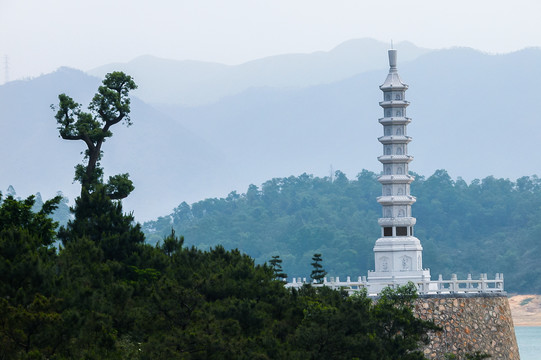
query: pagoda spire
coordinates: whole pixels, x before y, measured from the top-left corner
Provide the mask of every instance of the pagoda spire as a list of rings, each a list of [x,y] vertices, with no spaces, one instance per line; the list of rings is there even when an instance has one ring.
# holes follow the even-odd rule
[[[383,93],[383,100],[379,104],[383,110],[383,117],[378,120],[383,127],[383,135],[377,139],[383,146],[383,154],[377,158],[383,166],[382,172],[378,179],[382,186],[382,194],[376,199],[382,207],[382,216],[378,221],[381,228],[381,236],[376,242],[374,249],[376,270],[369,273],[368,282],[384,282],[392,280],[401,283],[430,279],[430,271],[422,269],[422,247],[420,241],[414,235],[414,227],[416,220],[412,215],[411,205],[417,200],[410,193],[410,185],[414,178],[409,173],[409,164],[414,158],[408,154],[408,145],[412,140],[407,131],[407,126],[411,121],[406,112],[409,103],[405,98],[408,85],[401,81],[397,68],[397,50],[392,49],[388,51],[389,61],[389,73],[380,88]]]
[[[408,87],[399,77],[396,65],[397,55],[397,50],[389,50],[389,60],[390,70],[385,82],[380,88],[383,92],[383,100],[379,104],[383,108],[384,116],[378,120],[383,126],[384,136],[377,138],[383,146],[383,154],[377,158],[383,164],[383,171],[378,180],[382,185],[382,196],[378,197],[378,202],[382,205],[383,215],[378,222],[382,228],[382,236],[413,236],[413,227],[416,221],[412,216],[411,206],[416,200],[410,193],[410,183],[415,179],[409,174],[408,165],[414,158],[408,154],[407,145],[412,141],[411,137],[407,135],[407,126],[412,120],[406,116],[406,109],[409,104],[405,99],[405,93]]]

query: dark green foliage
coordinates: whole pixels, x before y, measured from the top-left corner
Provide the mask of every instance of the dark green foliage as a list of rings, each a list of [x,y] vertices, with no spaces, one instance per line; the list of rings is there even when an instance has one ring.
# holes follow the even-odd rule
[[[352,296],[348,296],[344,293],[333,291],[325,287],[316,289],[309,286],[304,288],[300,291],[301,299],[304,303],[303,318],[299,326],[296,330],[296,344],[309,359],[381,359],[385,360],[398,359],[424,359],[422,352],[418,349],[420,344],[428,342],[427,333],[438,328],[434,324],[417,319],[413,314],[413,302],[416,298],[415,287],[412,283],[394,290],[388,288],[379,299],[374,302],[366,296],[366,292],[361,292]]]
[[[2,230],[0,260],[2,266],[11,259],[18,259],[25,267],[3,266],[7,276],[0,277],[0,357],[8,359],[74,358],[97,359],[330,359],[366,358],[371,359],[412,358],[426,333],[433,325],[414,318],[410,306],[415,294],[407,289],[389,290],[387,298],[374,303],[362,292],[354,296],[324,288],[305,287],[299,290],[286,290],[282,281],[276,281],[280,258],[273,258],[276,267],[255,264],[253,259],[237,250],[228,251],[219,245],[209,251],[183,247],[183,239],[172,233],[155,247],[135,242],[118,242],[116,251],[108,254],[109,249],[102,244],[104,238],[130,236],[130,227],[112,225],[108,228],[98,220],[85,220],[80,227],[72,226],[87,234],[69,238],[57,254],[37,239],[52,221],[45,216],[37,224],[31,211],[29,221],[13,220]],[[77,216],[93,212],[84,207],[102,206],[107,213],[112,210],[101,202],[115,203],[99,190],[91,194],[93,200],[79,199]],[[31,201],[5,202],[0,209],[0,214],[6,214],[8,208],[23,210],[32,206]],[[106,235],[98,236],[100,226]],[[379,334],[392,334],[379,340]]]
[[[33,212],[34,196],[31,196],[24,200],[17,200],[9,196],[0,203],[0,293],[2,297],[13,300],[15,303],[27,305],[33,301],[36,290],[44,294],[49,293],[52,269],[50,261],[55,255],[55,250],[51,246],[55,239],[55,232],[56,224],[49,216],[60,201],[59,196],[45,202],[38,212]]]
[[[272,256],[272,258],[269,262],[272,268],[274,274],[274,278],[278,280],[282,280],[287,279],[287,274],[284,273],[282,267],[281,262],[282,264],[282,260],[279,255],[274,255],[276,256]]]
[[[376,174],[363,170],[355,180],[349,180],[338,171],[333,182],[330,178],[319,178],[304,174],[298,177],[275,179],[265,182],[260,188],[251,185],[246,194],[231,193],[228,197],[220,199],[208,199],[189,205],[183,202],[171,215],[143,225],[148,240],[159,239],[169,233],[172,221],[176,232],[184,235],[188,244],[204,249],[221,244],[227,248],[239,248],[254,257],[257,263],[263,263],[274,255],[280,254],[284,271],[294,277],[308,277],[311,256],[315,253],[324,254],[326,271],[333,276],[359,276],[374,268],[372,248],[381,231],[377,221],[381,214],[381,207],[375,200],[382,193]],[[541,253],[541,245],[538,240],[541,235],[541,180],[535,176],[518,178],[516,182],[490,177],[467,184],[463,179],[452,180],[445,170],[439,170],[429,177],[416,176],[411,192],[418,200],[413,206],[413,216],[418,219],[414,235],[421,240],[424,250],[424,265],[430,268],[434,277],[440,274],[449,279],[453,272],[463,279],[470,273],[476,278],[482,272],[493,278],[495,273],[505,273],[506,289],[511,292],[541,293],[541,269],[537,266]]]
[[[417,349],[419,342],[428,343],[427,332],[439,329],[432,323],[427,323],[412,317],[413,301],[417,298],[415,285],[411,282],[397,290],[393,290],[389,288],[384,289],[380,294],[374,309],[374,316],[379,326],[376,326],[374,334],[379,343],[380,349],[385,349],[386,355],[388,359],[424,359],[423,353]]]
[[[164,239],[163,244],[161,248],[166,255],[170,257],[174,254],[180,251],[184,242],[184,238],[180,236],[180,239],[175,236],[175,232],[173,228],[170,235]]]
[[[47,246],[52,244],[54,240],[56,223],[49,217],[58,206],[62,200],[62,196],[58,196],[41,204],[41,208],[37,211],[33,211],[36,197],[33,195],[24,200],[18,200],[10,195],[3,199],[0,192],[0,231],[17,230],[26,230],[31,235],[40,238],[41,244]]]
[[[82,112],[78,103],[65,94],[58,95],[60,101],[56,117],[60,136],[66,140],[82,140],[87,146],[85,153],[86,166],[81,164],[76,167],[76,180],[81,181],[81,193],[73,209],[74,219],[69,221],[66,226],[60,229],[58,236],[65,246],[71,242],[77,242],[84,238],[91,240],[103,251],[104,260],[126,261],[130,264],[137,255],[144,240],[139,224],[134,224],[133,215],[123,215],[121,201],[114,201],[127,197],[134,187],[127,173],[109,177],[107,184],[103,183],[103,170],[99,164],[102,154],[101,146],[106,139],[112,136],[111,127],[122,121],[131,126],[129,92],[137,87],[131,76],[118,72],[108,73],[89,106],[90,113]]]
[[[107,194],[111,199],[116,200],[126,198],[134,189],[133,183],[129,179],[129,173],[124,173],[126,174],[121,174],[109,177],[108,181],[105,188]]]
[[[49,217],[62,198],[56,197],[45,202],[37,212],[32,211],[36,199],[32,195],[24,200],[16,200],[10,195],[1,202],[0,207],[0,358],[13,358],[8,354],[20,354],[22,358],[39,358],[53,354],[54,348],[55,329],[60,321],[60,316],[57,312],[58,302],[54,295],[55,260],[56,256],[55,249],[50,246],[54,242],[56,223]]]
[[[535,176],[518,178],[516,182],[492,177],[472,181],[469,185],[460,178],[454,182],[444,170],[439,170],[426,180],[422,178],[412,183],[412,192],[419,198],[414,207],[414,213],[418,220],[416,235],[423,242],[425,264],[432,268],[432,273],[450,274],[455,273],[464,278],[469,274],[488,273],[491,278],[497,271],[505,274],[506,291],[538,294],[541,290],[541,269],[536,265],[541,254],[541,245],[538,240],[541,233],[539,223],[541,212],[541,180]]]
[[[260,188],[252,184],[246,194],[231,193],[224,199],[208,199],[189,205],[183,202],[170,215],[145,224],[143,228],[150,243],[155,243],[169,234],[172,226],[178,234],[184,235],[187,245],[194,245],[201,249],[222,245],[227,249],[239,248],[254,258],[260,265],[275,255],[280,255],[284,272],[296,277],[309,277],[311,270],[310,265],[313,253],[322,253],[325,259],[325,270],[334,276],[356,276],[373,267],[373,255],[371,250],[380,233],[377,219],[380,215],[380,206],[374,198],[381,193],[381,185],[377,182],[375,174],[365,170],[360,173],[355,181],[348,181],[343,173],[337,172],[333,182],[328,178],[319,178],[304,174],[296,177],[273,179],[266,182]]]
[[[323,268],[321,254],[317,253],[312,257],[313,263],[312,261],[311,265],[313,269],[311,273],[310,278],[314,281],[319,284],[323,283],[325,277],[327,273]]]
[[[106,186],[96,184],[95,189],[92,193],[87,192],[83,192],[80,197],[76,199],[73,211],[75,218],[69,221],[66,227],[61,228],[58,235],[64,245],[81,237],[85,237],[93,241],[100,246],[104,253],[105,259],[125,260],[135,255],[138,251],[139,247],[144,241],[144,236],[141,231],[139,224],[134,224],[134,219],[132,215],[123,214],[121,202],[113,201],[107,193]]]
[[[0,358],[6,358],[41,359],[49,358],[55,353],[55,342],[57,333],[57,327],[61,325],[61,315],[54,309],[58,307],[54,299],[47,298],[41,294],[36,294],[32,302],[27,305],[23,305],[19,303],[12,305],[12,302],[0,297]]]
[[[90,112],[81,112],[81,105],[65,94],[60,94],[58,107],[51,105],[52,109],[57,111],[55,117],[57,121],[60,136],[66,140],[79,140],[84,142],[87,148],[84,153],[85,164],[80,164],[75,167],[75,179],[82,184],[81,192],[93,192],[97,186],[103,183],[103,170],[100,165],[102,154],[102,145],[106,139],[112,136],[111,127],[122,121],[128,126],[131,125],[129,92],[137,87],[132,77],[121,72],[114,72],[106,75],[102,85],[98,89],[88,108]],[[128,173],[110,177],[106,186],[107,194],[111,199],[123,199],[134,189],[132,182],[128,178]]]

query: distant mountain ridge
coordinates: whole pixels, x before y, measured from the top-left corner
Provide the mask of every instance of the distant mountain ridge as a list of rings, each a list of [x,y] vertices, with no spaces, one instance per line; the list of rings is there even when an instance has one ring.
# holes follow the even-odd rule
[[[461,176],[469,181],[489,175],[516,178],[521,176],[541,173],[541,164],[536,160],[539,155],[538,143],[541,137],[538,133],[541,116],[524,104],[535,104],[541,102],[541,93],[532,79],[541,79],[541,70],[536,64],[541,62],[541,49],[529,49],[504,55],[489,55],[465,47],[431,52],[407,63],[401,62],[399,50],[399,74],[410,87],[405,96],[411,103],[407,114],[413,118],[409,134],[413,139],[408,152],[415,157],[410,169],[422,174],[429,174],[440,168],[445,168],[454,176]],[[387,70],[365,72],[333,83],[295,89],[253,88],[211,104],[194,108],[170,105],[158,106],[161,110],[207,140],[254,174],[252,180],[256,185],[270,178],[303,173],[326,174],[331,165],[353,176],[363,167],[379,170],[380,166],[376,159],[382,151],[376,139],[383,131],[377,119],[383,115],[378,103],[382,98],[378,85],[384,81]],[[525,141],[525,130],[531,139],[536,141]]]
[[[316,59],[349,52],[354,41],[330,52],[279,57],[239,65],[225,84],[234,83],[238,88],[203,88],[205,77],[216,79],[213,75],[231,67],[218,64],[190,64],[201,69],[190,73],[185,67],[186,81],[182,83],[177,75],[167,78],[147,73],[150,80],[163,79],[163,91],[154,91],[161,83],[146,84],[144,76],[135,77],[139,86],[133,102],[133,127],[114,129],[114,137],[105,143],[103,164],[107,175],[128,171],[135,184],[135,192],[125,202],[127,210],[134,210],[137,220],[147,220],[169,212],[182,201],[193,202],[206,198],[223,196],[233,190],[244,192],[250,183],[259,184],[271,178],[309,173],[319,176],[328,175],[331,168],[342,170],[351,178],[364,168],[379,172],[377,157],[381,154],[381,146],[376,140],[383,130],[377,120],[381,115],[379,86],[387,74],[386,44],[380,42],[375,51],[366,55],[367,67],[351,65],[350,70],[318,71],[317,85],[310,85],[292,77],[269,82],[269,74],[259,74],[255,69],[268,69],[271,64],[287,59],[302,59],[275,69],[296,69],[301,64],[321,64],[331,68],[354,58],[327,63]],[[406,61],[400,44],[396,44],[400,76],[410,87],[406,97],[411,103],[407,114],[414,119],[408,130],[414,141],[409,146],[409,153],[416,157],[410,169],[422,175],[432,174],[436,169],[445,168],[455,178],[462,175],[468,181],[490,175],[513,178],[540,173],[539,152],[541,115],[534,108],[541,100],[537,84],[541,76],[541,49],[534,48],[504,55],[489,55],[470,49],[459,48],[434,51],[412,50],[412,61]],[[3,168],[0,174],[0,189],[12,184],[21,195],[39,192],[46,198],[61,189],[70,199],[78,193],[78,184],[72,184],[73,166],[81,161],[81,144],[59,140],[54,116],[48,105],[57,103],[57,94],[65,92],[86,107],[101,80],[77,70],[62,68],[57,71],[28,81],[16,81],[0,86],[0,131],[8,135],[0,144]],[[182,91],[189,91],[193,83],[214,96],[216,100],[197,106],[183,106],[174,101]],[[145,91],[156,98],[143,101]],[[163,96],[175,83],[179,88]],[[348,77],[339,71],[356,72]],[[166,61],[161,67],[167,73]]]
[[[135,77],[140,85],[138,96],[147,103],[170,104],[189,106],[196,106],[212,103],[228,96],[236,95],[251,88],[265,87],[282,88],[295,88],[312,86],[341,80],[365,71],[385,68],[385,54],[388,44],[371,39],[365,38],[347,41],[328,51],[320,51],[308,54],[286,54],[267,57],[232,66],[208,62],[186,60],[180,61],[162,59],[150,56],[141,56],[129,62],[109,64],[88,71],[89,74],[100,77],[113,70],[125,71]],[[410,61],[430,51],[407,42],[402,42],[395,45],[401,48],[401,61]]]

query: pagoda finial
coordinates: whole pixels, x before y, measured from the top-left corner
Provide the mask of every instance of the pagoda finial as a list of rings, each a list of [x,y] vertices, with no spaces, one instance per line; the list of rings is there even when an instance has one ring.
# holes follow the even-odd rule
[[[394,49],[393,45],[393,41],[391,38],[391,50]]]
[[[397,50],[393,49],[389,49],[391,50],[388,50],[389,62],[389,66],[390,64],[391,71],[396,71],[397,67]]]

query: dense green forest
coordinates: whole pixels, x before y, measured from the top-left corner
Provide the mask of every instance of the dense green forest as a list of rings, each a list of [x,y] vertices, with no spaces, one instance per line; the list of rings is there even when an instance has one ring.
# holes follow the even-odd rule
[[[279,258],[273,258],[273,266],[255,264],[253,259],[237,250],[228,250],[218,245],[207,251],[188,246],[172,230],[154,246],[146,243],[140,224],[135,223],[132,215],[123,213],[121,200],[135,188],[126,173],[103,179],[101,143],[112,136],[111,127],[127,117],[129,110],[128,90],[136,88],[133,79],[122,73],[107,74],[86,113],[67,95],[61,94],[56,117],[61,137],[67,140],[82,140],[87,147],[82,164],[76,166],[75,179],[81,183],[81,193],[71,211],[73,216],[60,229],[51,216],[65,202],[61,195],[38,204],[35,195],[19,200],[12,195],[0,196],[0,359],[354,359],[424,359],[420,346],[427,341],[429,332],[438,330],[432,323],[416,318],[412,311],[416,293],[412,283],[398,289],[385,289],[376,303],[363,292],[350,296],[343,292],[307,285],[298,290],[288,290],[280,279]],[[324,273],[319,256],[314,254],[315,270]],[[53,245],[59,239],[60,247]]]
[[[277,178],[264,182],[260,188],[252,184],[244,194],[232,192],[225,198],[204,200],[190,205],[182,202],[172,214],[144,224],[143,229],[149,242],[155,243],[173,229],[184,236],[187,244],[206,249],[220,244],[229,249],[237,248],[255,258],[256,263],[263,263],[278,255],[282,258],[284,271],[291,277],[308,277],[310,270],[308,266],[314,253],[321,253],[329,276],[359,276],[374,268],[372,248],[381,231],[376,221],[381,215],[381,208],[375,199],[382,191],[375,174],[364,169],[355,179],[349,179],[340,170],[331,178],[321,178],[305,174],[297,177]],[[541,180],[534,176],[520,178],[515,181],[490,177],[468,183],[459,178],[454,180],[442,169],[427,178],[416,174],[410,190],[417,200],[413,207],[413,216],[417,217],[416,234],[424,248],[424,266],[430,269],[434,278],[441,274],[448,279],[454,272],[464,279],[469,272],[475,277],[487,272],[492,279],[496,273],[504,273],[506,291],[522,293],[541,293],[541,268],[537,265],[541,252]]]
[[[85,199],[81,198],[76,206],[76,218],[62,229],[63,245],[58,252],[52,245],[55,238],[55,224],[48,216],[61,198],[46,201],[38,213],[31,212],[34,199],[17,200],[9,196],[0,205],[0,359],[261,359],[423,359],[419,346],[434,326],[412,316],[412,301],[416,298],[414,285],[384,292],[376,304],[363,293],[353,296],[326,288],[305,287],[299,290],[287,290],[269,265],[255,265],[253,259],[235,250],[227,252],[221,245],[207,252],[184,246],[183,239],[172,234],[155,247],[144,243],[143,234],[130,216],[122,214],[122,206],[105,195],[104,189],[98,189]]]

